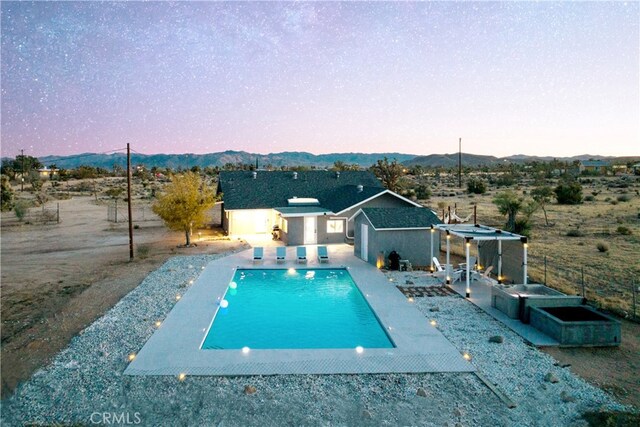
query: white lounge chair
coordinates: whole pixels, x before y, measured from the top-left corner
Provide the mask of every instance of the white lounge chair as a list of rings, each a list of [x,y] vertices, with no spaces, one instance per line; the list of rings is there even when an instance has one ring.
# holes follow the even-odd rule
[[[306,247],[302,246],[298,246],[296,249],[297,262],[300,263],[305,263],[307,262],[306,251]]]
[[[327,248],[326,246],[318,246],[317,250],[317,254],[319,262],[322,263],[328,263],[329,261],[329,257],[328,253]]]
[[[254,247],[253,256],[253,262],[255,263],[262,262],[263,260],[264,252],[264,248],[262,247]]]
[[[490,274],[493,268],[493,264],[492,266],[487,267],[483,273],[478,272],[480,271],[475,270],[471,272],[471,280],[486,281],[490,280]]]
[[[277,248],[276,246],[276,262],[279,263],[284,263],[286,260],[286,247],[282,246],[278,246]]]
[[[435,257],[433,257],[433,260],[436,271],[433,274],[434,276],[444,280],[446,280],[447,274],[447,265],[449,272],[449,276],[451,280],[451,283],[461,280],[462,270],[453,270],[452,266],[445,264],[444,266],[440,264],[439,260]]]

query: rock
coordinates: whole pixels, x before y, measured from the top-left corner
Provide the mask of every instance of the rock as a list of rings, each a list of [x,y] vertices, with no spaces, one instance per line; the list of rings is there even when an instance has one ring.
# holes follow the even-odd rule
[[[427,397],[427,393],[422,387],[418,388],[416,394],[419,396],[423,397]]]
[[[489,338],[489,342],[496,343],[503,343],[504,341],[504,337],[499,335],[494,335],[496,336],[492,336]]]
[[[415,283],[411,280],[407,280],[406,279],[405,284],[409,285],[413,285]]]
[[[440,311],[439,307],[435,306],[437,307],[433,307],[428,310],[431,312],[438,312]]]
[[[455,427],[462,427],[462,424],[461,423],[457,423],[456,422]]]
[[[544,380],[547,382],[554,383],[558,383],[559,381],[559,379],[552,373],[550,372],[545,375]]]
[[[362,415],[363,418],[366,419],[370,419],[372,418],[372,414],[367,410],[363,410]]]
[[[576,398],[567,392],[563,390],[560,395],[562,401],[567,403],[576,401]]]
[[[459,408],[455,408],[453,412],[453,415],[456,417],[461,417],[462,415],[462,413],[460,409]]]
[[[256,393],[257,391],[256,387],[250,385],[246,385],[248,386],[245,386],[244,391],[245,394],[250,395]]]

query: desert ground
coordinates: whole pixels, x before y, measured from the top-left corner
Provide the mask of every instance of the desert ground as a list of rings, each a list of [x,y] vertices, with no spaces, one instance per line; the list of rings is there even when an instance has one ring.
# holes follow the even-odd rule
[[[44,206],[53,209],[60,205],[60,222],[43,224],[36,221],[18,221],[13,212],[3,213],[1,241],[2,271],[2,395],[8,396],[18,383],[29,378],[33,372],[44,365],[74,337],[109,309],[170,257],[177,255],[216,254],[240,248],[245,242],[227,240],[216,227],[195,232],[196,248],[178,248],[185,238],[181,233],[169,231],[151,211],[147,189],[137,186],[134,199],[134,237],[136,258],[129,261],[127,223],[107,221],[107,205],[112,202],[103,193],[117,179],[104,179],[96,185],[77,182],[65,183],[67,197],[49,200]],[[637,259],[640,231],[638,216],[640,199],[635,192],[639,185],[635,180],[630,188],[607,187],[608,178],[601,178],[590,187],[585,186],[585,196],[598,191],[593,200],[577,206],[547,205],[547,212],[553,226],[546,226],[541,211],[534,213],[530,263],[533,274],[540,274],[539,262],[545,255],[549,258],[548,283],[568,292],[579,290],[570,281],[554,283],[553,268],[579,271],[581,266],[590,266],[586,277],[599,276],[602,289],[594,289],[591,283],[586,291],[604,307],[630,318],[632,291],[623,278],[639,276]],[[623,323],[623,344],[618,348],[548,349],[549,354],[591,383],[613,394],[620,402],[640,407],[640,368],[637,358],[640,348],[640,324],[621,319]],[[460,217],[465,216],[477,205],[479,223],[502,227],[504,221],[491,202],[498,190],[493,187],[487,194],[470,196],[460,189],[451,190],[440,184],[425,204],[438,211],[443,206],[457,204]],[[606,242],[610,248],[605,254],[595,248],[598,242]],[[628,201],[613,203],[623,190],[630,196]],[[630,236],[615,232],[620,224],[631,229]],[[576,228],[582,230],[582,237],[568,237],[567,232]],[[524,185],[517,190],[522,194],[531,188]]]

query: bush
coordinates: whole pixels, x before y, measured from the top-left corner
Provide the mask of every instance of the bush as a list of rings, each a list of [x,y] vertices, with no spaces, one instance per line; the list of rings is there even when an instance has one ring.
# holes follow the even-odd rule
[[[599,252],[604,253],[608,252],[609,248],[605,243],[598,243],[597,246],[596,246]]]
[[[9,177],[5,175],[1,175],[1,211],[10,211],[13,207],[13,200],[14,196],[12,188],[9,181]]]
[[[630,235],[632,234],[632,230],[629,228],[625,226],[618,226],[616,231],[617,231],[618,234],[625,235]]]
[[[582,186],[576,180],[571,182],[562,182],[556,187],[554,191],[558,204],[562,204],[573,205],[582,203],[583,198],[582,191]]]
[[[480,179],[476,178],[471,178],[467,183],[467,189],[468,193],[477,194],[483,194],[487,191],[487,187],[485,182]]]
[[[592,202],[595,201],[595,197],[590,195],[584,197],[584,201]]]
[[[517,218],[515,222],[515,227],[514,229],[515,233],[523,235],[529,237],[531,237],[531,224],[527,218]]]
[[[21,221],[23,220],[27,213],[28,211],[29,205],[28,201],[20,200],[14,203],[14,211],[17,218]]]
[[[626,202],[630,201],[630,197],[627,195],[621,195],[617,197],[617,201],[620,202]]]
[[[415,190],[415,194],[417,198],[418,199],[423,200],[430,199],[430,198],[432,194],[431,190],[426,186],[424,185],[418,185]]]
[[[584,233],[578,229],[571,229],[573,230],[569,230],[566,234],[566,236],[571,237],[583,237],[584,235]]]

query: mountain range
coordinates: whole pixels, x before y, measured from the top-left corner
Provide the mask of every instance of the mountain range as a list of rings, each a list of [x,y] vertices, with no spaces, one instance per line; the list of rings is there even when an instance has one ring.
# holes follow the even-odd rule
[[[222,167],[226,164],[256,164],[256,159],[260,168],[269,165],[274,167],[291,166],[314,166],[318,168],[329,168],[339,161],[348,164],[356,164],[362,167],[369,167],[379,159],[386,157],[390,160],[394,159],[407,166],[420,165],[424,167],[455,167],[458,163],[458,153],[421,156],[399,153],[337,153],[316,155],[306,152],[288,152],[260,154],[229,150],[229,151],[205,154],[155,154],[149,155],[132,153],[132,164],[173,169],[183,168],[215,166]],[[117,165],[126,167],[126,157],[125,153],[105,154],[86,153],[72,156],[45,156],[38,159],[47,166],[54,165],[59,168],[73,168],[84,165],[110,169]],[[596,159],[616,159],[611,157],[592,155],[584,155],[560,158],[519,155],[500,157],[462,153],[462,163],[466,166],[493,166],[506,163],[522,163],[535,160],[543,162],[555,159],[565,161]]]

